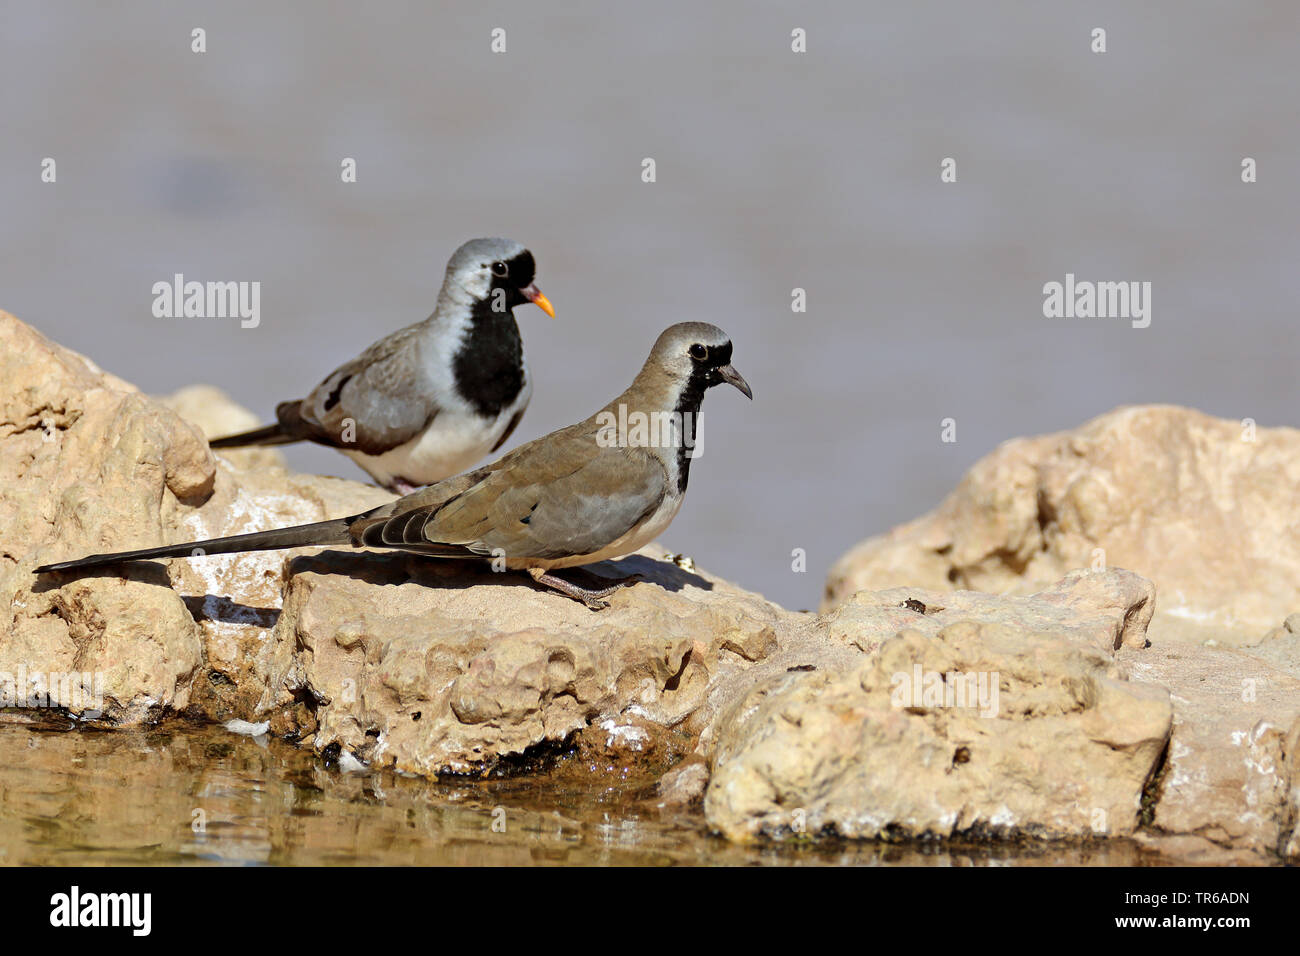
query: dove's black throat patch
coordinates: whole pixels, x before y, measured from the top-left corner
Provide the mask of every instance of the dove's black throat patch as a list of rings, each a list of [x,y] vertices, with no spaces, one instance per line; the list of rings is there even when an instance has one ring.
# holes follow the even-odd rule
[[[676,451],[677,473],[676,494],[683,494],[687,488],[690,464],[696,443],[696,434],[703,397],[710,383],[709,379],[710,371],[707,366],[697,365],[679,395],[674,412],[681,424],[682,431]]]
[[[512,311],[508,308],[501,311],[493,310],[491,298],[475,302],[471,309],[471,322],[460,349],[454,357],[452,365],[457,391],[474,410],[483,417],[494,418],[514,403],[524,385],[522,340]]]

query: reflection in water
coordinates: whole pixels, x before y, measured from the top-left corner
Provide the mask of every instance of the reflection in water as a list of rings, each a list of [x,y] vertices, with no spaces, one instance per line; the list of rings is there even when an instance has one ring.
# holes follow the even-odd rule
[[[46,731],[0,724],[0,862],[8,865],[271,864],[466,865],[797,864],[916,865],[1096,864],[1125,865],[1161,862],[1131,846],[938,848],[833,842],[737,846],[710,835],[698,812],[658,810],[647,782],[563,759],[546,773],[500,779],[430,782],[384,773],[344,773],[280,739],[238,737],[222,729],[174,724],[154,731]]]

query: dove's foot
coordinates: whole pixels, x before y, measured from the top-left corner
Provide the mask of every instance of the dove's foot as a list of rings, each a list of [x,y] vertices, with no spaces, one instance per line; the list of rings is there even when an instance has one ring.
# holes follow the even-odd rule
[[[536,582],[583,603],[592,610],[601,610],[609,607],[608,603],[602,599],[644,578],[641,574],[635,574],[615,580],[608,586],[596,589],[585,588],[540,569],[529,569],[530,574]]]

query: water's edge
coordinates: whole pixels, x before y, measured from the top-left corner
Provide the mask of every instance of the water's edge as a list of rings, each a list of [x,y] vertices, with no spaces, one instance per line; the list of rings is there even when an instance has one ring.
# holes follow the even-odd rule
[[[818,840],[739,846],[709,834],[698,809],[661,809],[654,803],[652,782],[615,768],[580,766],[564,757],[546,772],[480,780],[424,781],[382,771],[344,772],[285,740],[239,736],[222,728],[173,721],[153,729],[136,731],[52,730],[0,722],[0,865],[340,865],[664,865],[668,864],[773,865],[1159,865],[1173,862],[1125,842],[1066,846],[1046,845],[917,846]]]

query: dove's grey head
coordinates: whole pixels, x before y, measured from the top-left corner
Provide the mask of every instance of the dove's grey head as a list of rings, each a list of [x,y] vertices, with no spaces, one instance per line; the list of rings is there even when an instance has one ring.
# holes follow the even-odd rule
[[[640,376],[648,382],[675,393],[680,397],[674,405],[682,405],[681,398],[695,397],[696,403],[706,389],[725,383],[733,385],[747,397],[752,399],[752,392],[748,384],[731,363],[733,347],[730,339],[722,329],[708,323],[686,322],[671,326],[659,336]]]
[[[532,302],[554,318],[554,309],[534,282],[536,266],[532,253],[523,245],[513,240],[502,238],[482,238],[468,241],[459,247],[448,262],[443,291],[458,298],[467,297],[474,302],[487,302],[503,310]]]

